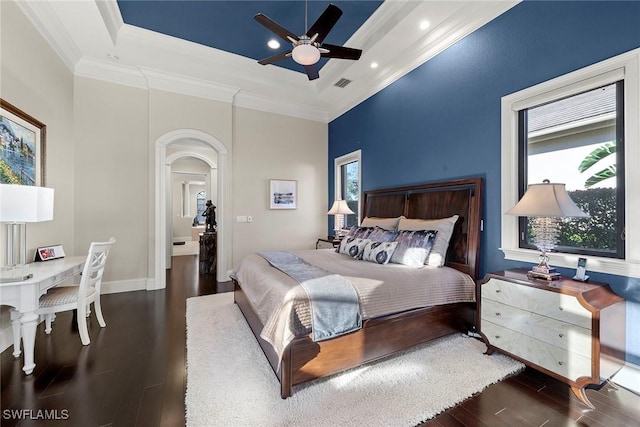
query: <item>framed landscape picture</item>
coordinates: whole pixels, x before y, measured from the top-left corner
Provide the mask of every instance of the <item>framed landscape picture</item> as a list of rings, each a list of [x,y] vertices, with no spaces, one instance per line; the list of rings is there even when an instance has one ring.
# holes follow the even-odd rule
[[[270,180],[270,209],[297,209],[297,181],[293,180]]]
[[[42,123],[16,107],[0,98],[0,183],[27,185],[44,186],[44,179],[46,126]]]

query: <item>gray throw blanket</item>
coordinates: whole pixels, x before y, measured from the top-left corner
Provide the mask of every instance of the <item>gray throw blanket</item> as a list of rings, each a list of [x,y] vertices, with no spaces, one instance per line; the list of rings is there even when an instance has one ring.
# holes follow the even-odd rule
[[[359,298],[354,286],[351,282],[342,276],[334,274],[308,263],[302,259],[288,252],[276,251],[257,253],[274,267],[296,280],[305,290],[309,298],[311,308],[313,340],[317,342],[325,340],[357,330],[362,327],[362,319]]]

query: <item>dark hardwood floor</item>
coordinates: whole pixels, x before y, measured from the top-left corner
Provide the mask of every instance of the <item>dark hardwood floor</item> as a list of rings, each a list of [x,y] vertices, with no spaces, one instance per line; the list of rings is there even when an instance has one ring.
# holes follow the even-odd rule
[[[1,404],[0,422],[1,426],[182,426],[185,422],[184,396],[186,383],[185,348],[185,300],[190,297],[233,290],[230,282],[218,283],[211,276],[198,276],[196,256],[182,256],[173,258],[173,269],[168,271],[166,290],[103,295],[102,299],[107,327],[100,329],[94,316],[90,320],[91,345],[83,347],[73,325],[71,312],[58,315],[51,336],[45,336],[43,325],[38,326],[36,341],[36,369],[32,375],[24,376],[21,370],[23,358],[13,359],[11,347],[2,353],[0,366]],[[595,411],[588,410],[577,401],[567,386],[530,368],[489,388],[423,425],[432,426],[640,426],[640,397],[624,389],[617,390],[608,385],[599,390],[588,390],[587,394],[596,407]],[[28,414],[34,417],[57,416],[58,420],[28,420]],[[367,426],[364,418],[361,426]]]

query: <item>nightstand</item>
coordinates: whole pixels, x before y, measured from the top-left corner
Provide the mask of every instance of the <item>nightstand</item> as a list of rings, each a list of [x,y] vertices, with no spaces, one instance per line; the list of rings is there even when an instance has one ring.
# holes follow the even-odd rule
[[[337,238],[332,237],[334,236],[329,236],[326,238],[318,238],[317,242],[316,243],[316,249],[326,249],[335,248],[339,247],[342,240],[343,239]]]
[[[607,284],[599,283],[584,283],[565,278],[549,281],[527,278],[527,271],[523,269],[488,274],[481,283],[480,332],[487,346],[487,355],[497,351],[508,355],[569,385],[577,398],[590,408],[594,408],[584,391],[587,385],[599,385],[612,377],[625,363],[625,302],[623,298],[613,293]]]

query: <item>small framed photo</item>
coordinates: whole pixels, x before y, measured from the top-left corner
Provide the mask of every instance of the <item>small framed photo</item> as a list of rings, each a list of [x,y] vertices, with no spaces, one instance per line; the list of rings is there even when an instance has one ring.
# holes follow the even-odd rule
[[[44,247],[37,248],[34,257],[34,261],[47,261],[55,259],[63,258],[65,255],[62,245],[56,245],[52,246]]]
[[[297,209],[297,180],[270,180],[270,209]]]

